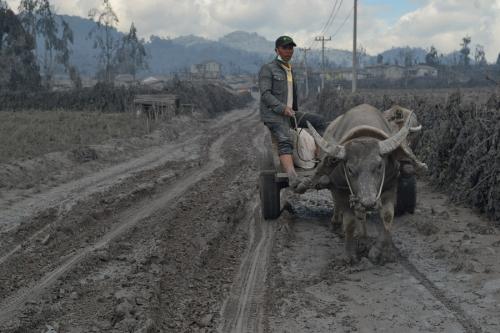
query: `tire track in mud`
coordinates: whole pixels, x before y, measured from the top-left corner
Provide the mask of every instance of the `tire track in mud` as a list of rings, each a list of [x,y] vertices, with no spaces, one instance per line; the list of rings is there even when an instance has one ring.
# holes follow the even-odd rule
[[[56,223],[65,213],[69,213],[75,207],[89,201],[94,197],[112,190],[118,185],[134,181],[138,173],[146,173],[156,168],[160,168],[170,161],[186,155],[185,148],[191,146],[202,137],[199,133],[182,142],[166,144],[139,158],[135,158],[131,161],[119,164],[89,176],[62,185],[36,196],[17,203],[7,211],[2,212],[3,218],[0,224],[11,224],[0,233],[0,237],[6,238],[19,227],[19,222],[38,210],[35,217],[28,224],[32,224],[43,216],[50,216],[40,225],[27,226],[32,230],[22,235],[23,241],[12,247],[6,241],[3,247],[10,246],[10,250],[0,253],[0,265],[4,263],[11,257],[24,248],[35,241]],[[229,126],[238,121],[254,116],[254,112],[244,115],[236,111],[224,115],[218,122],[209,126],[209,130],[219,130],[225,126]],[[158,152],[163,150],[175,153],[166,155]],[[43,205],[45,209],[39,210]]]
[[[8,209],[2,212],[3,217],[0,225],[10,225],[1,232],[8,232],[17,227],[22,220],[28,218],[38,211],[57,209],[59,215],[71,209],[78,199],[87,197],[110,186],[114,185],[118,182],[123,182],[130,178],[132,173],[150,169],[166,163],[171,160],[176,158],[182,157],[183,153],[172,156],[163,156],[160,151],[166,150],[180,152],[185,147],[193,144],[201,136],[198,135],[182,142],[173,144],[167,144],[159,148],[155,148],[152,152],[128,162],[122,163],[93,174],[87,177],[69,182],[14,204]]]
[[[238,275],[231,289],[230,295],[226,300],[221,311],[222,322],[218,330],[220,332],[263,332],[263,320],[264,300],[266,288],[265,283],[270,254],[276,229],[275,223],[263,220],[260,215],[260,206],[258,197],[255,197],[255,203],[252,208],[252,214],[248,217],[249,229],[249,238],[247,250],[243,257]]]
[[[170,161],[186,157],[186,147],[192,146],[203,137],[198,133],[180,142],[167,143],[159,147],[154,148],[146,154],[128,161],[110,167],[93,174],[60,185],[47,191],[13,204],[7,209],[2,211],[0,222],[0,236],[11,231],[19,226],[19,223],[36,215],[43,215],[56,209],[56,215],[60,215],[70,210],[75,205],[95,194],[101,192],[114,185],[125,182],[137,172],[147,171],[165,164]],[[223,115],[217,122],[209,125],[207,129],[209,136],[211,131],[218,130],[235,123],[255,116],[254,112],[242,114],[240,109]],[[255,110],[255,102],[244,110]],[[163,154],[163,151],[174,152],[167,155]]]
[[[146,218],[152,215],[180,196],[198,182],[212,173],[217,169],[224,165],[224,161],[221,157],[223,149],[223,142],[239,128],[233,128],[219,137],[211,146],[208,153],[208,161],[201,169],[190,172],[179,180],[173,182],[160,196],[145,204],[140,209],[134,208],[126,210],[119,214],[120,223],[112,228],[95,243],[80,250],[68,258],[60,265],[46,274],[35,283],[28,287],[17,291],[16,293],[8,297],[0,303],[0,322],[4,322],[8,319],[28,301],[33,299],[41,294],[55,282],[64,274],[68,272],[91,253],[104,247],[115,239],[120,236]],[[228,116],[230,125],[233,122],[238,121],[255,116],[255,112],[241,114]],[[223,127],[220,122],[211,129],[217,129]],[[228,125],[226,121],[222,121],[223,124]]]
[[[397,255],[398,263],[404,267],[420,284],[426,288],[431,295],[448,309],[462,326],[467,333],[479,333],[483,331],[479,325],[463,310],[461,306],[447,297],[444,291],[437,287],[434,283],[415,267],[407,257],[403,256],[400,250],[394,245]]]
[[[357,266],[345,266],[336,259],[343,253],[343,241],[338,234],[327,231],[329,222],[320,223],[318,207],[325,206],[317,204],[328,196],[312,193],[294,199],[294,203],[300,212],[295,220],[293,245],[289,246],[288,239],[277,234],[275,242],[277,248],[272,251],[272,265],[268,287],[270,303],[268,310],[269,326],[265,327],[270,331],[312,332],[353,331],[385,331],[396,332],[408,329],[415,332],[446,331],[455,332],[495,332],[485,328],[479,317],[463,305],[464,298],[455,297],[450,291],[450,285],[437,285],[427,271],[420,272],[418,256],[409,258],[405,257],[408,249],[397,250],[397,261],[383,266],[374,265],[365,257]],[[314,214],[306,213],[310,209]],[[313,221],[306,221],[309,216]],[[399,240],[393,233],[396,242]]]
[[[263,332],[264,306],[266,290],[266,285],[265,281],[267,274],[267,268],[269,264],[271,251],[276,230],[276,224],[270,221],[265,221],[262,217],[261,212],[260,199],[257,194],[254,199],[254,203],[250,210],[252,212],[247,215],[248,233],[249,237],[246,251],[242,258],[238,274],[233,284],[229,295],[226,299],[221,309],[221,322],[218,328],[218,332]],[[264,136],[256,136],[252,142],[254,147],[261,153],[266,149]]]

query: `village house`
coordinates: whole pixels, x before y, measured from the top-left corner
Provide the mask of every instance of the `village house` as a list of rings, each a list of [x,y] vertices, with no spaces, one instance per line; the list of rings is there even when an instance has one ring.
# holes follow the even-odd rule
[[[402,66],[396,65],[377,65],[373,66],[369,66],[365,67],[365,71],[366,71],[368,78],[378,79],[393,80],[399,80],[404,78],[406,74],[406,68]]]
[[[438,70],[435,68],[431,66],[425,65],[418,65],[411,67],[409,70],[409,76],[414,77],[432,77],[434,78],[438,76]]]
[[[209,61],[199,64],[195,64],[191,65],[190,72],[192,79],[209,79],[216,80],[221,78],[221,64],[214,61]]]
[[[141,81],[141,85],[146,86],[149,88],[157,90],[160,90],[164,88],[167,80],[166,78],[154,76],[151,76],[146,78]]]
[[[115,76],[114,82],[115,86],[116,86],[123,87],[121,86],[127,87],[137,83],[137,82],[131,74],[120,74]]]
[[[326,81],[334,80],[337,81],[352,81],[353,75],[353,73],[352,68],[340,68],[338,69],[334,69],[326,73],[325,78]],[[363,70],[358,70],[357,74],[357,78],[360,79],[365,79],[367,76],[365,71]]]

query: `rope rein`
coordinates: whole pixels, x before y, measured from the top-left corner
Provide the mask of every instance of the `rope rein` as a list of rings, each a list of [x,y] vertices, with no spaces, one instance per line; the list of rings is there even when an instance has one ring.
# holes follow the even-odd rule
[[[347,182],[350,193],[350,197],[349,201],[351,208],[357,209],[359,207],[355,207],[359,205],[359,199],[352,189],[351,183],[347,173],[346,168],[345,162],[341,164],[343,165],[343,167],[344,175]],[[383,164],[382,180],[381,182],[377,196],[376,200],[377,202],[380,198],[382,193],[383,187],[385,180],[385,176],[386,166],[384,162]]]

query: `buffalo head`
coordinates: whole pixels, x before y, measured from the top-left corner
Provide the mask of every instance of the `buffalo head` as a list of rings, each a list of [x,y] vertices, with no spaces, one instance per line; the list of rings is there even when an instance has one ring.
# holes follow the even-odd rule
[[[411,130],[408,123],[400,129],[397,133],[386,139],[382,140],[372,137],[362,137],[353,139],[345,144],[341,145],[334,141],[333,138],[328,138],[332,141],[325,140],[308,122],[308,126],[314,138],[316,143],[327,156],[327,158],[335,164],[342,162],[342,169],[341,174],[345,179],[352,195],[361,206],[366,210],[370,210],[375,208],[379,200],[385,180],[386,169],[389,164],[389,155],[397,149],[404,141],[406,137]]]

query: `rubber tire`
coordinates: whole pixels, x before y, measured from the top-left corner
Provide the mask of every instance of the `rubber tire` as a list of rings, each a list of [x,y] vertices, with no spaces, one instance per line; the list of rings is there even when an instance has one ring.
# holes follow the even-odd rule
[[[404,175],[399,177],[398,181],[397,196],[397,200],[395,208],[395,215],[401,215],[407,213],[413,214],[415,210],[416,204],[417,192],[416,181],[416,177],[413,173],[412,175]]]
[[[272,151],[271,149],[265,149],[264,151],[260,151],[258,154],[258,162],[259,170],[262,171],[268,171],[275,170],[274,162],[273,158]]]
[[[275,219],[279,217],[281,212],[280,205],[280,192],[281,188],[280,184],[275,181],[275,172],[269,171],[264,171],[260,173],[259,180],[259,188],[261,204],[262,215],[264,219]]]

